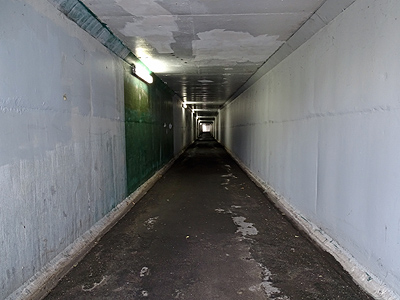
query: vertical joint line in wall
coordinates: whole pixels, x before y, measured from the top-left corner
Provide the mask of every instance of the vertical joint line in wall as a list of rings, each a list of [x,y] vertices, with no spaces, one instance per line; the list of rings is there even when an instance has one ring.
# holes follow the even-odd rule
[[[94,116],[93,115],[93,87],[92,76],[92,72],[89,72],[89,79],[90,87],[89,85],[90,97],[89,96],[90,103],[90,117]],[[90,133],[90,126],[89,128],[89,135]]]
[[[317,151],[315,167],[316,167],[315,174],[315,186],[314,205],[314,211],[315,215],[317,213],[318,201],[318,193],[319,177],[319,173],[320,147],[320,142],[319,144],[320,136],[320,132],[318,128],[317,132],[316,147],[316,151]]]

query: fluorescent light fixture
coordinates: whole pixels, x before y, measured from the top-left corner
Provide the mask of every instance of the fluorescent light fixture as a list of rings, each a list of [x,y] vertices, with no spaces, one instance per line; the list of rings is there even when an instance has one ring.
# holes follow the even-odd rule
[[[187,101],[186,103],[190,105],[204,104],[205,105],[221,105],[225,103],[220,101],[219,102],[215,101],[214,101]]]
[[[192,110],[197,112],[198,111],[217,111],[220,109],[216,108],[214,109],[194,109]]]
[[[132,74],[142,80],[150,84],[153,82],[153,78],[149,73],[149,72],[145,67],[140,65],[141,64],[134,65],[136,64],[132,64]]]

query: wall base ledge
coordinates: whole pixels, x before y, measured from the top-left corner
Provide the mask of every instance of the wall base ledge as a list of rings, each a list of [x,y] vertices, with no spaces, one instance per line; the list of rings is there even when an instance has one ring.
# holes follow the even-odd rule
[[[375,299],[384,300],[399,300],[400,296],[392,290],[382,281],[357,262],[355,258],[332,238],[321,229],[299,213],[296,209],[291,206],[287,200],[274,190],[274,188],[257,176],[231,151],[225,147],[226,150],[257,186],[264,191],[275,206],[293,222],[298,228],[304,232],[321,248],[333,256],[352,277],[355,282],[365,291]]]
[[[177,155],[158,171],[135,191],[126,198],[80,237],[77,239],[63,251],[53,259],[19,288],[4,300],[39,300],[44,298],[72,268],[78,264],[85,256],[97,243],[103,235],[109,231],[124,215],[128,213],[131,209],[163,175],[173,164],[179,155]]]

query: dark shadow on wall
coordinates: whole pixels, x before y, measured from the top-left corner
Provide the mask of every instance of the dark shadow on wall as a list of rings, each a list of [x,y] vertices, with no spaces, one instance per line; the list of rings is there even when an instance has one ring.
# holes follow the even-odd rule
[[[174,157],[173,144],[173,93],[162,81],[155,77],[153,84],[147,84],[131,75],[129,67],[125,67],[124,76],[125,118],[126,153],[127,173],[127,191],[128,195],[133,192],[148,179],[158,170]]]

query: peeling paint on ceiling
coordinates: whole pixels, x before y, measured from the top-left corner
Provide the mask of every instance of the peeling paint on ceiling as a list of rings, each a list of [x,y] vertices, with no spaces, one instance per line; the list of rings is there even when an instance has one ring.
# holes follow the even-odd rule
[[[275,62],[281,60],[300,45],[299,41],[306,40],[338,14],[349,6],[355,0],[247,0],[81,0],[116,36],[120,38],[127,47],[178,94],[183,100],[195,102],[191,108],[206,108],[217,103],[224,103],[240,92],[261,75],[274,65],[271,61]],[[198,112],[199,116],[207,115],[207,112]],[[277,58],[269,60],[272,55]],[[314,20],[319,20],[318,25]]]
[[[279,48],[283,42],[278,40],[279,36],[274,36],[262,35],[255,37],[248,33],[242,32],[227,31],[222,29],[216,29],[206,32],[198,33],[199,40],[192,41],[193,46],[194,62],[204,62],[207,66],[208,64],[225,66],[230,65],[236,65],[237,63],[246,62],[258,63],[263,62]]]
[[[154,0],[115,0],[115,3],[128,13],[134,16],[145,16],[166,15],[173,15],[159,4]],[[112,2],[114,1],[109,1]]]
[[[173,32],[179,30],[172,16],[147,16],[132,22],[126,23],[124,27],[119,31],[125,36],[133,36],[140,37],[146,40],[159,54],[166,53],[173,53],[171,46],[171,44],[176,42],[173,36]]]
[[[178,32],[179,30],[174,17],[170,12],[165,9],[154,0],[136,0],[132,1],[128,0],[116,0],[116,4],[129,15],[135,16],[131,21],[126,22],[123,27],[117,29],[126,37],[138,37],[142,38],[154,48],[159,54],[164,53],[173,53],[171,46],[171,44],[176,42],[173,36],[173,32]]]

